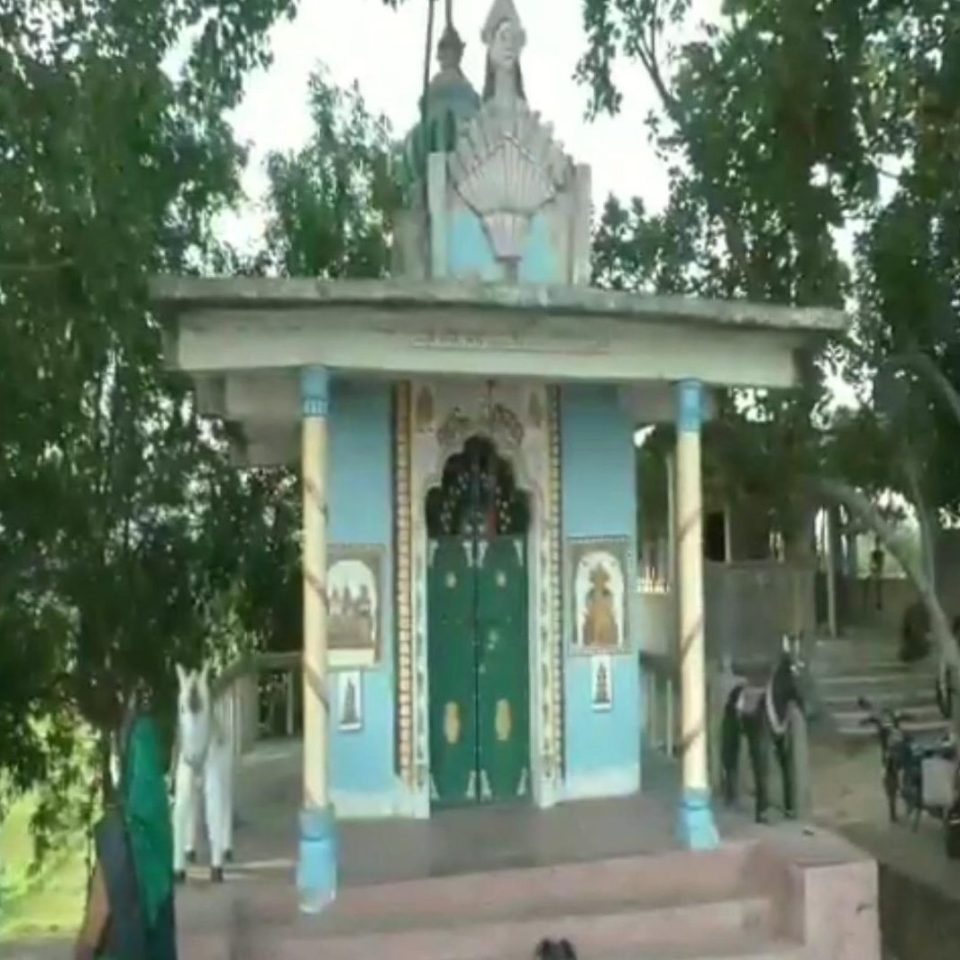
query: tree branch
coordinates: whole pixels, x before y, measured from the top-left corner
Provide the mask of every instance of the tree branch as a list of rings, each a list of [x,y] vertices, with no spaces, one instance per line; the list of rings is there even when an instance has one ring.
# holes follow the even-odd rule
[[[840,504],[875,533],[904,571],[916,588],[930,616],[932,631],[940,651],[941,660],[954,670],[960,670],[960,648],[952,632],[949,622],[936,594],[935,585],[924,570],[919,567],[904,545],[895,528],[883,518],[876,507],[859,491],[843,482],[827,478],[817,478],[810,481],[810,486],[823,499]]]
[[[909,441],[905,441],[905,446],[908,451],[903,465],[903,469],[916,510],[921,539],[921,554],[925,574],[934,586],[936,585],[934,559],[935,540],[930,519],[930,514],[923,492],[916,460],[910,451]]]
[[[660,98],[665,109],[675,123],[680,124],[679,109],[678,102],[665,82],[659,63],[657,52],[657,38],[659,18],[659,1],[655,0],[649,18],[649,30],[646,37],[640,36],[637,42],[637,54],[652,83]]]
[[[909,353],[895,355],[887,360],[886,365],[893,369],[912,370],[922,376],[946,404],[956,420],[958,426],[960,426],[960,396],[951,382],[928,354],[917,351]]]

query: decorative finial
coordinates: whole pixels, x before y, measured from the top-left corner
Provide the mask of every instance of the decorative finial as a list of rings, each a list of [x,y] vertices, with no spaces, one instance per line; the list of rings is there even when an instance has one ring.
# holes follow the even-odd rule
[[[459,34],[452,23],[447,23],[438,45],[438,60],[443,74],[451,73],[460,74],[462,58],[465,46]]]

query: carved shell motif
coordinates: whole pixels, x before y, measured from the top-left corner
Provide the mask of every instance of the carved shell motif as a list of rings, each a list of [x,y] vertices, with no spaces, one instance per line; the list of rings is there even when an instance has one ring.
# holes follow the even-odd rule
[[[567,181],[572,170],[572,162],[553,138],[552,126],[541,122],[539,114],[532,112],[523,101],[519,101],[508,110],[488,102],[461,133],[449,166],[452,183],[464,200],[483,220],[491,240],[495,254],[499,260],[520,260],[531,217],[557,194]]]

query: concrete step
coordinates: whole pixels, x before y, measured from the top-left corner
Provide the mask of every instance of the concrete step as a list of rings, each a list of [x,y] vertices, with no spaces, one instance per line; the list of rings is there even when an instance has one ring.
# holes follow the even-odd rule
[[[825,677],[816,684],[820,699],[825,703],[835,700],[863,697],[880,702],[881,698],[911,697],[922,702],[936,697],[936,686],[933,677],[916,677],[893,674],[882,674],[878,676],[843,676]]]
[[[811,658],[811,677],[817,688],[817,701],[837,732],[845,738],[866,739],[875,736],[874,728],[860,724],[867,714],[859,705],[859,698],[866,697],[879,708],[905,711],[914,718],[904,724],[904,729],[915,735],[926,736],[940,732],[945,726],[936,704],[935,686],[937,666],[932,656],[919,663],[905,665],[899,658],[899,638],[886,636],[882,638],[870,637],[816,641]]]
[[[542,937],[569,938],[582,957],[625,957],[654,956],[679,960],[746,957],[792,960],[798,955],[774,940],[775,903],[750,866],[751,845],[728,844],[715,851],[698,854],[677,851],[658,855],[509,870],[346,888],[323,915],[310,918],[297,914],[287,885],[257,888],[256,895],[234,902],[228,911],[234,955],[255,960],[293,960],[321,955],[326,960],[367,960],[372,956],[388,956],[393,960],[481,960],[529,956]],[[198,938],[208,934],[206,922],[222,924],[228,918],[191,897],[191,917],[185,923]],[[190,935],[184,937],[184,955],[193,957],[196,949]]]
[[[614,953],[587,954],[582,941],[570,941],[581,960],[643,960],[654,957],[658,960],[811,960],[810,954],[802,944],[786,940],[744,935],[721,942],[715,941],[709,945],[683,946],[678,947],[664,946],[657,947],[655,954],[642,947]],[[227,953],[205,953],[202,957],[190,954],[190,960],[261,960],[273,960],[274,952],[254,953],[250,943],[244,949]],[[470,960],[517,960],[517,951],[504,954],[485,952]],[[294,960],[312,960],[316,955],[309,947],[310,941],[306,941],[301,953],[284,954]],[[526,945],[520,955],[531,958],[539,939]],[[447,953],[442,957],[447,960]]]
[[[876,650],[890,651],[896,654],[900,648],[900,638],[898,634],[888,633],[882,636],[855,637],[843,637],[836,639],[822,637],[816,640],[809,649],[839,654],[847,652],[872,651]]]
[[[525,910],[545,908],[557,912],[626,901],[645,907],[668,906],[677,902],[698,903],[727,898],[742,885],[747,860],[751,853],[750,843],[727,843],[715,850],[695,854],[695,869],[687,852],[679,851],[539,867],[530,867],[403,881],[346,888],[323,920],[326,932],[337,932],[365,926],[370,920],[390,925],[395,917],[401,922],[428,920],[440,913],[474,919],[522,915]],[[256,898],[243,903],[245,916],[259,924],[284,924],[299,918],[292,906],[289,887],[279,884],[258,889]],[[201,899],[191,899],[192,918],[200,922],[208,912]]]
[[[910,714],[910,720],[905,722],[926,723],[930,722],[939,723],[945,723],[938,707],[934,702],[929,704],[918,704],[895,708]],[[853,704],[851,707],[842,709],[831,709],[830,714],[837,724],[850,726],[857,725],[867,718],[867,712]]]
[[[898,640],[885,640],[873,642],[869,641],[821,640],[808,649],[814,650],[817,656],[827,656],[839,658],[852,657],[868,657],[882,656],[894,659],[899,657],[900,644]]]
[[[932,687],[936,676],[935,672],[912,672],[904,670],[874,673],[867,670],[861,670],[854,672],[841,672],[835,671],[817,678],[818,683],[825,688],[855,684],[861,684],[877,689],[889,689],[921,687]]]
[[[745,936],[726,944],[714,943],[708,948],[680,948],[657,952],[657,960],[810,960],[809,954],[802,945],[787,941]],[[632,953],[609,955],[598,958],[598,960],[647,960],[649,954]],[[577,953],[581,960],[587,960],[583,953]],[[578,944],[573,943],[574,948],[578,950]]]
[[[906,698],[902,700],[881,700],[877,698],[874,703],[882,709],[892,710],[898,713],[907,715],[909,720],[913,721],[940,720],[944,719],[934,699],[923,700],[918,698]],[[856,700],[832,702],[830,706],[830,713],[836,720],[848,720],[866,718],[868,714],[867,710],[862,708]]]
[[[702,955],[714,944],[727,944],[730,950],[736,949],[746,935],[769,936],[772,920],[772,902],[762,897],[640,909],[625,905],[619,911],[607,907],[596,912],[530,914],[520,917],[471,922],[445,917],[443,922],[419,926],[412,924],[388,931],[327,935],[322,932],[323,922],[305,926],[299,934],[292,929],[255,927],[244,940],[251,957],[297,960],[318,954],[326,960],[364,960],[376,956],[388,956],[394,960],[479,960],[490,957],[528,957],[543,935],[570,939],[583,957],[639,951],[660,956],[686,949],[688,955]]]
[[[885,691],[878,694],[872,691],[866,696],[874,705],[881,709],[901,710],[914,712],[937,709],[935,694],[922,691]],[[862,687],[833,693],[821,693],[820,702],[829,713],[834,714],[849,712],[866,713],[860,708],[859,700],[863,693]]]
[[[909,672],[924,675],[935,675],[936,664],[924,663],[913,666],[905,664],[897,659],[885,659],[857,658],[846,659],[823,657],[818,656],[812,664],[811,669],[815,676],[824,676],[854,674],[868,674],[872,675]]]
[[[386,955],[392,960],[510,960],[531,955],[542,938],[569,939],[580,957],[604,960],[806,960],[834,955],[830,929],[838,923],[858,960],[879,960],[872,872],[864,869],[870,861],[840,838],[815,828],[787,825],[705,853],[674,852],[540,867],[516,868],[342,888],[335,902],[318,917],[299,915],[291,877],[237,876],[224,885],[194,884],[178,891],[178,929],[182,956],[198,960],[363,960]],[[812,905],[802,892],[817,889]]]
[[[807,648],[812,659],[836,662],[895,662],[904,665],[900,658],[901,647],[899,639],[873,642],[872,641],[819,641],[812,646]],[[925,661],[936,659],[929,651]]]
[[[930,719],[922,721],[909,721],[902,724],[902,728],[908,733],[916,736],[931,737],[950,730],[948,721]],[[836,732],[845,738],[858,739],[876,737],[874,728],[861,726],[857,724],[837,724]]]

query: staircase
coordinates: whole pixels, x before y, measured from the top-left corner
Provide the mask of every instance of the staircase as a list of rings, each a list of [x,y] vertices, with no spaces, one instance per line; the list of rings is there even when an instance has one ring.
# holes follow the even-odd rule
[[[654,957],[662,960],[880,960],[876,864],[836,837],[795,828],[786,840],[744,841],[704,853],[680,852],[353,887],[343,890],[335,904],[319,918],[297,915],[294,892],[289,884],[237,884],[194,891],[180,912],[181,954],[195,960],[304,960],[318,956],[326,960],[520,960],[530,957],[541,938],[569,938],[582,960]]]
[[[875,735],[873,728],[863,723],[867,713],[857,703],[859,697],[865,697],[878,706],[909,712],[911,719],[903,724],[905,729],[916,734],[933,736],[946,731],[949,725],[942,717],[935,701],[936,659],[932,656],[918,663],[907,665],[899,661],[897,639],[881,633],[862,633],[836,640],[818,639],[811,661],[811,674],[816,686],[817,700],[835,732],[847,739],[869,738]]]

